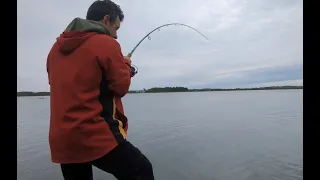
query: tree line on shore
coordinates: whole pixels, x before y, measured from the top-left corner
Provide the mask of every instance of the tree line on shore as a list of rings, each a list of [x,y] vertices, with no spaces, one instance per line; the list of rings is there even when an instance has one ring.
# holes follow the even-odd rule
[[[289,89],[303,89],[303,86],[270,86],[268,87],[264,87],[244,88],[233,88],[229,89],[223,88],[211,88],[193,89],[189,89],[186,87],[154,87],[149,89],[137,90],[130,90],[129,93],[155,93],[174,92],[192,92],[211,91],[231,91],[250,90],[273,90],[280,89],[284,90]],[[17,96],[50,96],[50,92],[36,92],[24,91],[20,91],[22,92],[17,92]]]

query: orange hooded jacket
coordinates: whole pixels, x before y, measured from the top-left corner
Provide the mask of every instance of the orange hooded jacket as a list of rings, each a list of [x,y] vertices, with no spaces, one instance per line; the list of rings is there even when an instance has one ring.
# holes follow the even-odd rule
[[[126,139],[126,134],[128,127],[127,119],[124,113],[121,98],[128,92],[131,78],[130,64],[122,55],[120,46],[117,41],[112,38],[109,31],[106,26],[99,22],[86,20],[77,18],[72,21],[64,32],[58,37],[49,54],[47,60],[47,69],[50,87],[50,120],[49,141],[52,161],[56,163],[79,163],[91,161],[102,157]]]

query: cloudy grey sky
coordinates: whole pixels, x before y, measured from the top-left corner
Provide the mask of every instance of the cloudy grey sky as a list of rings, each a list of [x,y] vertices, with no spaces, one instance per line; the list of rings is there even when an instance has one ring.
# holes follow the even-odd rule
[[[267,86],[272,85],[302,85],[303,47],[302,43],[303,37],[302,0],[171,0],[113,0],[120,5],[125,15],[124,21],[119,32],[119,42],[125,55],[129,52],[143,36],[156,27],[166,23],[177,22],[189,25],[199,30],[208,37],[208,41],[192,30],[181,26],[174,26],[163,28],[158,32],[153,33],[150,40],[146,39],[138,48],[132,56],[133,63],[139,67],[139,72],[132,81],[131,89],[137,89],[168,86],[185,86],[191,88],[221,88]],[[46,57],[55,39],[75,17],[85,18],[86,12],[93,0],[27,0],[18,0],[18,55],[17,70],[18,76],[17,83],[18,91],[49,91],[46,69]]]

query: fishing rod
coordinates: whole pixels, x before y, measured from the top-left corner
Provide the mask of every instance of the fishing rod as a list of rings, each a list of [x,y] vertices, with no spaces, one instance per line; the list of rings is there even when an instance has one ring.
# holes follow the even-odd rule
[[[165,24],[160,26],[156,28],[151,31],[141,39],[138,43],[127,56],[127,57],[131,58],[132,55],[139,45],[147,38],[149,39],[147,40],[151,40],[150,34],[151,34],[157,30],[160,31],[160,28],[175,25],[175,26],[178,25],[187,27],[195,31],[205,38],[205,39],[209,40],[206,36],[196,29],[188,25],[180,23],[168,23],[170,24]],[[132,77],[136,74],[138,73],[138,69],[137,66],[133,65],[131,67],[131,77]]]

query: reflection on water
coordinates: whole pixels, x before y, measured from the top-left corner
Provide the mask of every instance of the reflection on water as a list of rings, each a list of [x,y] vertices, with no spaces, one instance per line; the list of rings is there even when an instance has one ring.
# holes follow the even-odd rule
[[[128,139],[145,153],[153,164],[156,179],[161,180],[297,180],[303,180],[302,147],[302,90],[281,90],[279,91],[257,91],[223,92],[166,93],[162,94],[130,94],[124,98],[125,111],[129,119],[129,130]],[[27,97],[18,97],[18,180],[52,180],[63,179],[58,165],[51,163],[48,142],[49,110],[49,98]],[[114,177],[94,168],[95,179],[114,179]]]

